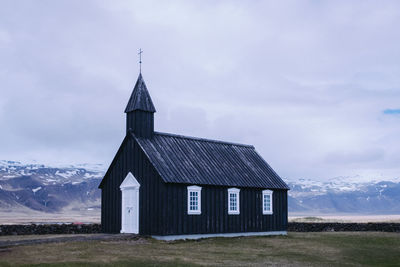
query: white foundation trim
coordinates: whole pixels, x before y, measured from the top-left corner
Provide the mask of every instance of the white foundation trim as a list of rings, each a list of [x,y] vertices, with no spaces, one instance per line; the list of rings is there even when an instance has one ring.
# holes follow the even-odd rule
[[[271,231],[269,232],[253,232],[231,233],[227,233],[207,234],[203,234],[181,235],[174,235],[156,236],[158,235],[151,236],[154,238],[158,240],[162,240],[169,241],[187,239],[199,239],[203,238],[222,237],[230,237],[251,236],[262,236],[283,235],[287,235],[287,231]]]

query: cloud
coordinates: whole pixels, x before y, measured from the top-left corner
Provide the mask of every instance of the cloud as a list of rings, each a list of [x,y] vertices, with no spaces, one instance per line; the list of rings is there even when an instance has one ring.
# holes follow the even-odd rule
[[[143,75],[157,110],[155,130],[253,144],[281,176],[292,178],[307,177],[320,179],[366,172],[391,175],[400,171],[398,164],[400,126],[397,119],[398,110],[387,108],[397,106],[400,100],[399,36],[400,4],[396,1],[375,2],[329,1],[320,2],[310,1],[249,2],[213,1],[192,2],[180,1],[83,1],[49,1],[16,3],[11,1],[3,4],[0,13],[0,126],[0,158],[17,160],[34,159],[40,162],[60,161],[64,163],[85,162],[110,163],[125,133],[124,109],[138,74],[137,49],[143,48]]]
[[[383,159],[385,153],[384,150],[380,149],[367,149],[369,150],[353,151],[337,151],[329,153],[325,158],[326,163],[329,164],[336,164],[347,165],[368,163],[377,161]]]
[[[9,33],[7,31],[0,29],[0,46],[3,43],[7,44],[7,43],[11,42],[11,37]]]

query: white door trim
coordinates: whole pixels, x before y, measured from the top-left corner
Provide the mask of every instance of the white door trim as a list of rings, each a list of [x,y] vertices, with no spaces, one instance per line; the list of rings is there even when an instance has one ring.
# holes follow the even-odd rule
[[[122,202],[121,205],[121,233],[132,233],[139,234],[139,191],[140,185],[136,179],[130,171],[120,186]]]

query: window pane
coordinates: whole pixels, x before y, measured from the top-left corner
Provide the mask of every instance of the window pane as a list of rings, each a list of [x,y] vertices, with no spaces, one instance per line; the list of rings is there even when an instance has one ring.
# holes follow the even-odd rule
[[[230,211],[237,211],[237,194],[235,193],[231,193],[229,194],[230,206]]]
[[[193,211],[197,211],[199,210],[198,201],[198,192],[192,191],[190,191],[189,194],[189,210]]]
[[[263,210],[266,211],[271,211],[271,195],[265,194],[263,200]]]

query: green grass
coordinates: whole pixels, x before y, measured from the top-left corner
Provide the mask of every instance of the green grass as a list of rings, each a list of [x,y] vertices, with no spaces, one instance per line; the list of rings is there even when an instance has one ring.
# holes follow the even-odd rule
[[[291,265],[300,266],[358,266],[362,265],[377,266],[400,266],[400,233],[359,232],[325,232],[323,233],[290,233],[286,236],[263,237],[221,238],[204,239],[197,241],[183,241],[167,242],[144,238],[136,240],[102,241],[69,242],[11,247],[7,250],[0,251],[0,266],[28,265],[53,266],[103,266],[107,265],[124,266],[204,266],[219,266],[223,265],[238,266]]]

